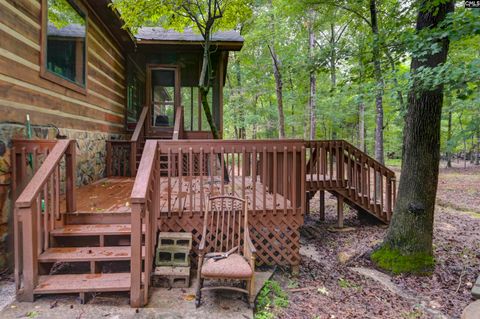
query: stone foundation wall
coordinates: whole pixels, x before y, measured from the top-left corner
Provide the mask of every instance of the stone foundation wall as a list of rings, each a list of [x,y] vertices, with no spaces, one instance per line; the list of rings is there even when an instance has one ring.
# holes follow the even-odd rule
[[[47,126],[38,126],[32,125],[32,139],[56,139],[57,134],[65,137],[69,139],[75,139],[77,143],[76,154],[77,178],[77,185],[85,185],[102,178],[105,177],[106,149],[106,140],[113,139],[124,139],[127,137],[122,134],[116,134],[94,131],[85,131]],[[26,138],[26,130],[25,125],[21,124],[7,123],[0,123],[0,270],[6,267],[11,259],[12,254],[9,242],[9,236],[11,227],[9,224],[12,212],[12,203],[10,197],[10,185],[11,167],[10,169],[12,138]]]

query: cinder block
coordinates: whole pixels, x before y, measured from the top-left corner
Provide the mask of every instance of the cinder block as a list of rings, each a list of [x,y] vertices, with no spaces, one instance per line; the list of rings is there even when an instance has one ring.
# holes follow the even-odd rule
[[[190,266],[189,250],[167,249],[169,248],[158,247],[156,253],[156,266],[181,266],[186,267]]]
[[[153,275],[153,286],[157,287],[168,288],[188,288],[190,281],[190,267],[159,266],[155,268]]]
[[[475,284],[472,289],[472,295],[474,299],[480,299],[480,275],[477,279]]]
[[[188,232],[160,232],[158,240],[159,247],[171,249],[175,249],[186,250],[190,251],[192,247],[192,233]]]

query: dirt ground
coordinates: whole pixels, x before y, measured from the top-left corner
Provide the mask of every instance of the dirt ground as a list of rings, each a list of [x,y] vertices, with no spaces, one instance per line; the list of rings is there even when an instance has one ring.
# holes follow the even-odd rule
[[[435,318],[443,316],[432,314],[433,311],[442,313],[444,318],[459,318],[464,308],[472,301],[471,288],[480,272],[480,167],[472,167],[465,169],[459,167],[447,170],[442,167],[440,177],[434,229],[434,243],[436,267],[432,275],[428,277],[418,277],[409,275],[391,276],[391,281],[402,291],[416,299],[404,298],[392,292],[380,283],[354,272],[351,267],[376,268],[369,260],[369,253],[374,246],[380,243],[387,230],[385,226],[363,222],[358,219],[355,211],[346,212],[345,226],[355,228],[347,232],[332,232],[327,229],[336,223],[336,203],[333,197],[328,196],[326,222],[318,221],[318,198],[313,198],[311,204],[313,213],[307,218],[305,229],[302,235],[303,246],[313,247],[316,258],[303,257],[299,276],[295,278],[286,273],[278,272],[274,278],[280,282],[289,296],[288,306],[284,308],[272,306],[271,312],[278,318]]]
[[[436,268],[430,277],[418,277],[406,275],[388,276],[388,280],[405,294],[395,293],[384,284],[355,272],[352,267],[376,269],[369,259],[369,253],[375,245],[379,244],[387,231],[386,226],[359,219],[356,212],[345,208],[345,226],[352,228],[345,232],[333,232],[330,227],[336,223],[336,202],[333,197],[326,195],[326,219],[323,223],[318,220],[318,197],[311,200],[311,210],[302,233],[302,262],[299,275],[294,277],[289,272],[278,269],[273,278],[287,294],[288,303],[280,306],[273,303],[261,315],[258,311],[256,319],[285,318],[315,319],[354,318],[398,318],[403,319],[430,318],[459,318],[463,309],[471,302],[471,288],[480,272],[480,167],[444,169],[442,165],[438,192],[434,231],[434,243]],[[6,306],[0,317],[17,318],[30,316],[27,310],[44,315],[54,312],[62,317],[83,318],[108,317],[157,318],[159,314],[155,308],[142,310],[140,314],[129,313],[128,299],[123,307],[97,308],[93,302],[84,308],[70,299],[62,303],[61,312],[51,308],[50,299],[45,298],[34,304],[22,305],[18,303]],[[172,318],[182,317],[173,309],[159,317]],[[10,288],[14,288],[8,276],[2,280]],[[10,292],[0,299],[10,298],[14,294]],[[87,309],[92,312],[87,316],[83,309]],[[76,304],[75,308],[71,310],[71,304]]]

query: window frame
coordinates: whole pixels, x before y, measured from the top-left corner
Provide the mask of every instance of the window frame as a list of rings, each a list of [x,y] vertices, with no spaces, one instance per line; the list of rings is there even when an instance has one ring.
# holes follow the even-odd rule
[[[84,71],[84,85],[71,81],[70,81],[59,75],[49,70],[48,69],[46,64],[47,60],[47,42],[48,20],[48,0],[42,0],[41,5],[41,27],[40,44],[41,48],[40,53],[40,77],[87,96],[88,72],[88,24],[89,26],[88,17],[88,8],[76,0],[66,0],[75,10],[79,11],[84,15],[85,23],[85,38]]]

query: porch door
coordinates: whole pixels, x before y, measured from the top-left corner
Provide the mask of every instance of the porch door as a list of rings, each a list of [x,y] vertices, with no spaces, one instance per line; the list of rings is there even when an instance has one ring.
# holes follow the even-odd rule
[[[173,131],[177,107],[181,104],[180,99],[180,72],[178,66],[149,66],[147,72],[147,99],[149,107],[149,124],[148,126],[150,135],[156,137],[171,138]]]

